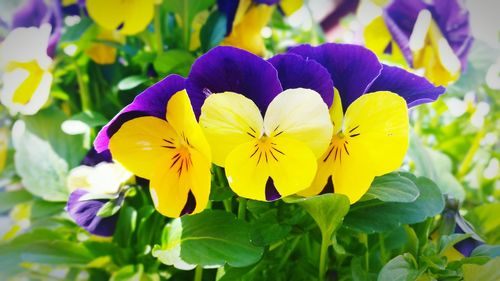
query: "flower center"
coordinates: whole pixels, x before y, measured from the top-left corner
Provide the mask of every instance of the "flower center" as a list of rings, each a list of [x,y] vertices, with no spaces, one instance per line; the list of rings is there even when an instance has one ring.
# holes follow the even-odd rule
[[[257,139],[254,146],[256,148],[250,156],[250,158],[256,158],[257,160],[256,165],[262,162],[270,163],[268,161],[274,161],[279,162],[279,155],[286,155],[282,151],[275,147],[278,145],[273,141],[273,137],[269,137],[264,134],[261,138]]]

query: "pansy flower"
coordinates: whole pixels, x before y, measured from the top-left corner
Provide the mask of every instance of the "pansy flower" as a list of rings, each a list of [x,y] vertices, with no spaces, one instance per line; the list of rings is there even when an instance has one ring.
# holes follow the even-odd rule
[[[424,75],[436,85],[445,85],[458,79],[460,73],[467,66],[467,56],[473,40],[471,34],[468,11],[460,0],[442,0],[426,1],[420,0],[414,1],[394,0],[383,10],[383,14],[368,25],[365,30],[365,45],[379,55],[390,54],[396,57],[402,57],[411,68],[424,70]]]
[[[0,45],[0,67],[3,73],[2,79],[3,85],[0,91],[0,102],[7,107],[12,114],[20,113],[27,115],[32,115],[38,112],[48,99],[53,78],[50,70],[52,63],[52,59],[47,55],[47,51],[51,29],[50,24],[43,24],[41,27],[17,28],[11,31],[6,38]]]
[[[335,88],[335,96],[329,112],[334,129],[328,148],[318,160],[318,171],[315,179],[310,188],[300,193],[307,196],[318,194],[324,190],[347,195],[352,203],[356,202],[368,189],[375,176],[380,176],[400,168],[408,146],[408,107],[434,100],[444,92],[444,88],[434,86],[425,79],[410,73],[400,68],[382,65],[372,52],[363,47],[345,44],[324,44],[317,47],[304,45],[292,48],[287,56],[299,56],[306,61],[318,63],[327,70]],[[281,66],[280,77],[285,76],[292,82],[300,80],[299,76],[291,75],[292,64]],[[271,62],[277,59],[272,57]]]
[[[200,213],[206,206],[209,198],[211,174],[211,156],[210,149],[192,110],[189,98],[184,88],[184,79],[176,75],[171,75],[151,87],[136,97],[134,101],[126,107],[101,130],[94,144],[97,151],[103,151],[109,148],[114,160],[136,175],[143,178],[150,180],[150,190],[153,201],[157,210],[164,215],[170,217],[178,217],[185,214]]]
[[[227,18],[227,28],[226,37],[222,43],[222,45],[232,46],[240,48],[261,56],[264,54],[265,49],[264,42],[261,35],[261,31],[267,24],[270,20],[276,6],[278,5],[280,10],[286,15],[291,14],[302,6],[302,0],[225,0],[218,0],[218,9],[224,13]]]
[[[332,133],[332,125],[329,119],[327,100],[331,105],[333,94],[333,87],[327,71],[317,63],[307,61],[295,55],[280,59],[284,71],[283,82],[279,80],[278,70],[269,62],[244,50],[226,46],[214,48],[196,61],[193,65],[186,84],[196,114],[212,150],[213,162],[217,165],[225,168],[230,187],[241,197],[264,201],[272,201],[298,192],[308,187],[315,177],[317,161],[327,147]],[[288,80],[286,70],[301,77],[295,81]],[[287,69],[289,63],[294,65]]]
[[[85,158],[82,165],[71,170],[67,181],[68,187],[71,192],[66,207],[67,212],[75,221],[80,226],[85,229],[90,233],[101,236],[109,236],[113,235],[118,217],[118,213],[110,216],[104,217],[99,216],[98,214],[102,207],[112,199],[117,199],[122,200],[120,190],[123,184],[129,181],[132,175],[118,164],[112,162],[110,155],[108,151],[97,153],[92,149]]]
[[[108,43],[122,44],[125,43],[125,39],[123,35],[118,32],[119,31],[111,30],[101,29],[96,37],[96,41],[106,41],[104,42],[94,42],[87,48],[85,52],[95,63],[100,64],[113,64],[116,60],[117,52],[117,48]]]
[[[155,0],[129,0],[125,1],[119,0],[108,0],[104,1],[100,0],[87,0],[86,5],[89,16],[100,26],[108,30],[118,30],[125,35],[134,35],[144,30],[153,19]]]
[[[28,0],[20,8],[15,11],[13,15],[11,28],[13,29],[21,27],[39,27],[44,24],[48,24],[52,27],[47,50],[48,55],[53,58],[55,55],[56,47],[61,35],[63,23],[62,14],[62,9],[60,1],[51,1],[49,6],[44,0]]]

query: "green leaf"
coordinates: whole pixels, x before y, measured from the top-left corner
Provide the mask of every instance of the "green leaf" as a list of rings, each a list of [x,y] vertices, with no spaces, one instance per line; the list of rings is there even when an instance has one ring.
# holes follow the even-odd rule
[[[202,48],[205,52],[219,45],[221,41],[225,38],[226,30],[227,18],[225,14],[220,12],[216,10],[209,16],[205,24],[201,29],[200,36],[200,41]]]
[[[488,244],[500,244],[500,221],[498,218],[498,214],[500,214],[500,203],[495,203],[485,204],[475,208],[471,210],[465,215],[465,219],[473,225],[474,229],[481,237],[485,239]]]
[[[53,202],[37,199],[36,201],[35,199],[31,208],[31,219],[34,220],[46,218],[59,214],[64,212],[64,207],[65,209],[66,203],[64,202]]]
[[[44,264],[83,265],[91,261],[93,257],[89,251],[83,246],[77,242],[63,241],[42,241],[40,242],[33,243],[26,247],[25,247],[21,255],[23,261]]]
[[[417,186],[411,180],[406,177],[402,176],[398,173],[391,173],[389,174],[375,178],[369,190],[364,196],[363,200],[376,198],[382,201],[387,202],[413,202],[418,198],[419,194],[419,190]]]
[[[125,266],[114,272],[111,276],[110,281],[132,281],[141,280],[141,277],[143,274],[144,269],[142,264],[137,264],[139,265],[129,265]]]
[[[67,119],[68,119],[64,112],[55,107],[50,107],[39,112],[34,116],[23,116],[23,120],[25,123],[26,131],[35,135],[39,138],[49,143],[53,151],[59,155],[62,159],[66,160],[70,169],[79,165],[87,151],[83,147],[83,136],[68,135],[63,132],[61,128],[62,123]]]
[[[416,178],[410,174],[402,173],[402,175],[412,180],[418,188],[420,195],[414,202],[405,203],[397,202],[383,202],[376,199],[368,201],[359,202],[353,205],[349,213],[346,217],[344,223],[346,227],[367,233],[383,232],[392,230],[403,224],[412,224],[424,221],[427,217],[432,217],[440,213],[444,207],[444,199],[439,189],[433,181],[423,177]]]
[[[267,211],[251,223],[251,239],[254,244],[258,246],[265,246],[278,241],[285,238],[290,232],[292,228],[290,225],[281,224],[278,219],[278,210],[275,208]]]
[[[182,19],[187,20],[187,25],[190,26],[192,21],[197,13],[203,10],[205,10],[209,7],[214,4],[215,0],[179,0],[177,1],[167,1],[163,3],[166,9],[171,12],[178,14]]]
[[[90,18],[86,17],[81,17],[80,22],[72,26],[68,26],[64,27],[67,29],[63,33],[61,37],[61,42],[71,42],[76,41],[82,37],[82,36],[89,27],[93,25],[93,21]]]
[[[13,133],[13,142],[16,149],[15,156],[15,164],[16,170],[20,177],[24,186],[29,192],[42,198],[48,201],[63,201],[67,200],[69,193],[66,184],[66,179],[69,169],[68,164],[64,158],[57,154],[48,141],[43,139],[27,130]],[[22,126],[21,123],[16,123],[17,126]]]
[[[179,49],[173,49],[165,52],[159,55],[155,60],[153,64],[155,70],[161,74],[165,74],[176,73],[184,76],[187,75],[195,59],[193,55],[185,50]],[[176,1],[170,1],[173,2],[178,2]]]
[[[129,90],[134,88],[140,85],[149,80],[148,76],[142,75],[134,75],[125,78],[121,80],[118,84],[118,89],[122,91]]]
[[[132,242],[132,238],[135,232],[137,220],[137,212],[134,208],[129,206],[125,206],[120,211],[115,232],[113,239],[114,242],[123,247],[129,247]]]
[[[117,213],[120,209],[121,208],[121,204],[117,204],[117,201],[113,200],[110,200],[103,205],[96,214],[96,216],[98,216],[104,218],[112,216]]]
[[[74,115],[70,118],[67,120],[73,120],[80,121],[84,123],[90,127],[95,127],[105,125],[109,120],[100,113],[99,112],[89,111],[84,111],[86,112],[81,112],[75,115]]]
[[[152,254],[164,263],[176,266],[182,268],[190,268],[189,265],[195,265],[210,266],[227,264],[234,267],[243,267],[257,262],[263,254],[263,249],[252,244],[250,238],[250,225],[244,221],[238,219],[232,214],[226,212],[208,210],[198,214],[184,217],[173,220],[167,227],[162,247],[155,247]]]
[[[378,280],[381,281],[389,280],[394,281],[411,281],[416,280],[419,275],[419,271],[417,269],[415,265],[415,261],[412,255],[406,253],[398,256],[389,261],[381,270],[378,276]]]
[[[470,237],[472,235],[468,234],[452,234],[450,235],[444,235],[440,238],[439,243],[439,254],[443,254],[446,250],[452,247],[459,242],[464,240]]]
[[[486,256],[493,258],[498,257],[500,256],[500,245],[480,245],[472,251],[471,256],[471,257]]]
[[[464,281],[474,281],[478,280],[485,281],[495,281],[500,280],[500,270],[498,270],[500,267],[500,257],[496,257],[483,265],[468,264],[464,264],[462,268],[464,275]]]
[[[0,213],[4,213],[4,212],[9,210],[15,206],[15,205],[29,201],[33,199],[33,197],[30,193],[23,189],[20,189],[20,190],[0,192]]]
[[[292,201],[287,201],[287,203],[297,203],[303,207],[312,217],[315,221],[323,234],[324,235],[330,237],[342,223],[345,216],[348,212],[350,207],[349,200],[345,195],[339,194],[324,194],[318,196],[296,199]]]

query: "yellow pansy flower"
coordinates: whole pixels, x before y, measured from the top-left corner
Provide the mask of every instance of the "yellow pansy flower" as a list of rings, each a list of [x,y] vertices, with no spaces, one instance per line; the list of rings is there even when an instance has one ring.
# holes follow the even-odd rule
[[[109,139],[109,148],[114,160],[135,174],[150,181],[150,191],[156,209],[165,216],[176,217],[186,214],[198,213],[205,209],[209,198],[211,178],[211,158],[210,149],[201,129],[196,120],[186,91],[182,90],[172,95],[167,104],[165,118],[150,116],[138,117],[123,123],[116,133]]]
[[[155,1],[151,0],[87,0],[86,5],[89,15],[94,21],[104,28],[110,30],[118,30],[125,35],[134,35],[144,30],[153,18]]]

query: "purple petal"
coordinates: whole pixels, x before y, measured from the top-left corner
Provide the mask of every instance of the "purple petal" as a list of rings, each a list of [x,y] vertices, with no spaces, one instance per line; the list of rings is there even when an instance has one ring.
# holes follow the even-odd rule
[[[469,257],[474,249],[479,246],[484,244],[484,242],[477,240],[472,236],[472,237],[466,239],[459,242],[454,245],[454,248],[460,252],[460,253],[466,257]],[[461,228],[459,224],[457,223],[455,227],[455,233],[470,233],[469,231],[465,231]]]
[[[105,150],[99,153],[96,151],[94,147],[92,147],[87,153],[84,159],[82,160],[81,165],[91,166],[95,166],[100,163],[103,162],[112,162],[112,159],[111,154],[109,150]]]
[[[473,41],[469,20],[469,14],[463,2],[458,0],[441,0],[437,1],[434,1],[434,5],[429,8],[432,14],[434,19],[456,55],[460,58],[462,68],[467,65],[467,56]]]
[[[396,67],[385,65],[383,66],[382,72],[369,88],[368,92],[385,91],[389,91],[397,94],[403,97],[406,101],[409,108],[420,104],[435,101],[439,96],[445,92],[445,87],[436,87],[426,79],[406,71],[406,70]]]
[[[71,193],[67,203],[66,209],[70,216],[74,219],[77,224],[91,233],[100,236],[112,236],[115,229],[118,216],[117,214],[109,217],[103,218],[96,215],[100,208],[108,201],[104,200],[96,200],[78,201],[82,196],[88,193],[86,190],[78,189]]]
[[[356,99],[366,92],[372,83],[380,73],[382,67],[377,58],[371,51],[363,47],[355,45],[345,44],[327,43],[317,47],[313,47],[309,45],[303,45],[293,48],[288,52],[298,54],[305,58],[314,60],[327,69],[330,74],[336,89],[338,90],[341,97],[344,110]]]
[[[441,32],[448,42],[455,53],[460,59],[463,68],[466,66],[467,56],[473,41],[470,28],[468,11],[461,1],[457,0],[446,0],[434,1],[430,6],[421,1],[394,0],[391,4],[387,6],[384,12],[384,19],[394,39],[401,49],[406,59],[411,67],[413,58],[409,49],[408,42],[418,15],[421,10],[426,9],[430,11],[433,19],[439,27]]]
[[[190,97],[194,112],[197,117],[200,115],[202,106],[206,98],[209,94],[229,91],[241,94],[254,101],[263,114],[268,105],[282,90],[278,77],[278,73],[272,64],[257,56],[249,52],[237,48],[226,46],[214,48],[196,60],[192,67],[186,82],[186,88]]]
[[[388,16],[387,12],[383,12],[384,21],[387,27],[391,34],[393,39],[396,43],[401,51],[405,59],[409,66],[413,66],[413,54],[409,46],[409,35],[406,31],[402,30],[390,16]],[[391,46],[391,44],[388,45]]]
[[[227,36],[231,33],[233,25],[239,2],[240,1],[228,0],[217,0],[217,4],[218,10],[226,16],[226,36]]]
[[[304,88],[311,89],[319,93],[322,97],[326,104],[330,107],[333,101],[333,83],[330,77],[328,70],[314,60],[307,60],[300,56],[291,53],[289,54],[283,54],[275,56],[268,60],[275,68],[278,72],[279,79],[284,90],[296,88]]]
[[[48,21],[50,16],[49,13],[49,9],[43,0],[29,0],[16,11],[13,16],[12,23],[12,28],[23,27],[39,26],[43,23]]]
[[[101,152],[108,149],[109,140],[114,133],[116,133],[123,123],[132,119],[143,116],[152,116],[165,119],[166,111],[166,106],[171,96],[177,92],[183,90],[185,79],[178,75],[170,75],[147,89],[136,97],[133,102],[120,111],[108,124],[104,126],[98,134],[94,142],[94,146],[97,152]]]
[[[276,4],[280,2],[280,0],[253,0],[254,3],[259,4],[265,4],[270,6],[271,5],[272,5]]]

